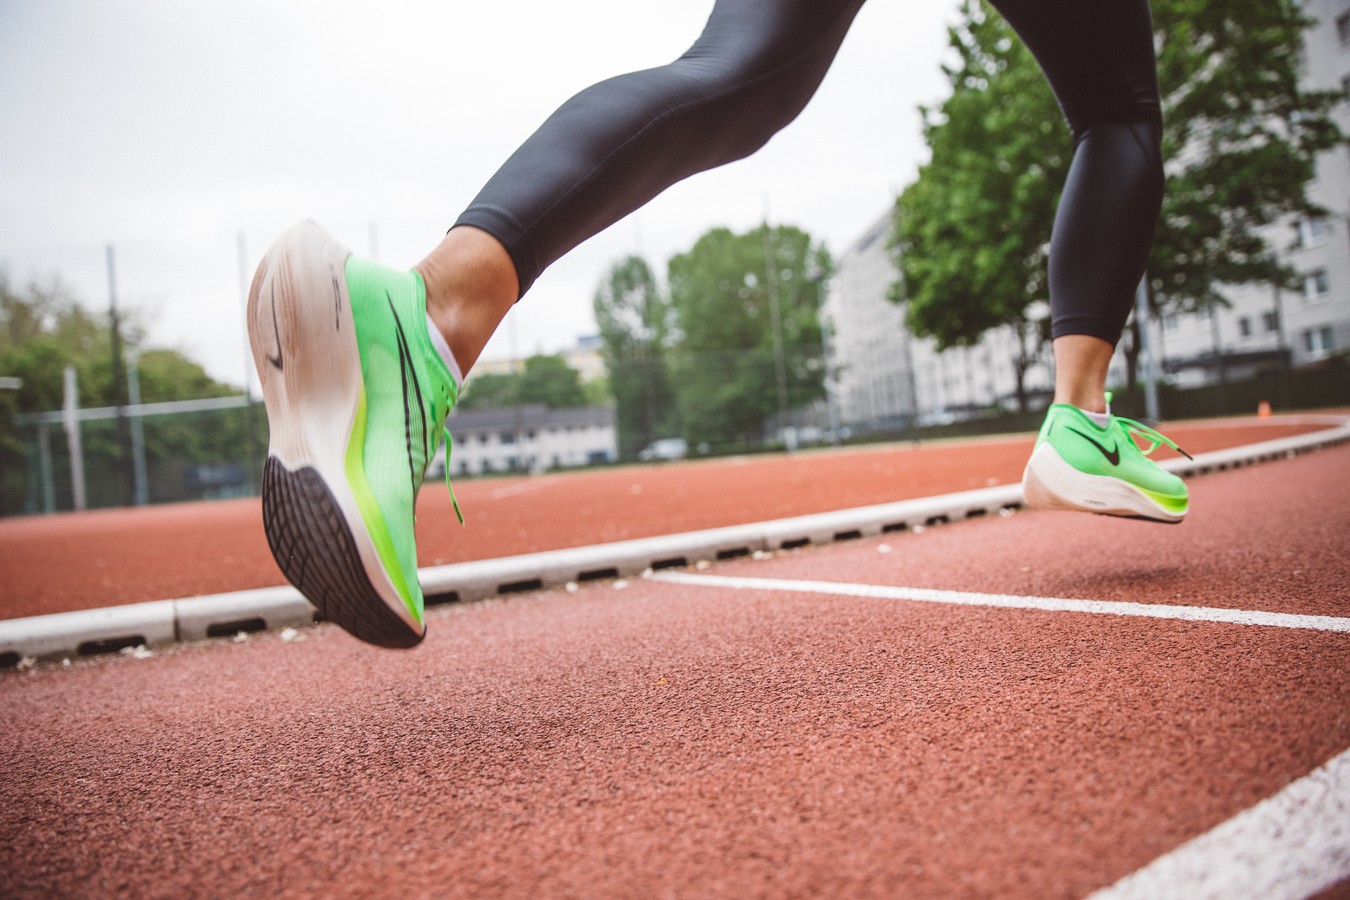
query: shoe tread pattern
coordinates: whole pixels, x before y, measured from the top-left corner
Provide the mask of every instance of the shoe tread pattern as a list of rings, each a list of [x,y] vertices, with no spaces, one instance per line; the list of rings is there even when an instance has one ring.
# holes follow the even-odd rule
[[[363,566],[354,538],[337,502],[320,474],[309,466],[291,472],[275,457],[269,457],[264,470],[263,507],[264,528],[271,552],[284,575],[323,615],[363,641],[383,647],[406,648],[419,644],[423,636],[415,632],[389,607],[371,584]]]

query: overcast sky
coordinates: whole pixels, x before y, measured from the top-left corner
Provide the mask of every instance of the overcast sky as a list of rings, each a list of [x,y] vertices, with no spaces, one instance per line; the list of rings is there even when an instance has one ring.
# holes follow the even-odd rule
[[[564,99],[599,79],[672,61],[699,35],[712,0],[559,0],[302,2],[283,0],[0,0],[0,267],[18,284],[57,275],[92,309],[107,310],[106,244],[114,245],[119,304],[137,310],[150,329],[149,342],[183,349],[221,380],[242,385],[246,364],[238,235],[244,234],[248,275],[271,241],[293,222],[314,217],[357,253],[407,267],[423,257],[505,157]],[[802,116],[755,157],[691,179],[598,236],[546,272],[489,346],[484,359],[557,351],[595,330],[590,298],[609,264],[626,254],[639,252],[663,276],[665,261],[714,226],[748,229],[764,219],[803,227],[840,254],[881,214],[925,158],[918,107],[944,97],[945,28],[955,20],[956,0],[872,0],[861,13],[823,87]]]

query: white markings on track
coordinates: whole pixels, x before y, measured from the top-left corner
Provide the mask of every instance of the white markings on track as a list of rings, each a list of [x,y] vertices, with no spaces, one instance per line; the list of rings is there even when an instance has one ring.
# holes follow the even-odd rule
[[[670,572],[653,575],[653,580],[695,586],[821,594],[972,606],[1066,612],[1236,624],[1350,633],[1350,618],[1205,607],[992,594],[877,585],[800,580],[710,575]]]
[[[1111,886],[1091,895],[1091,900],[1154,900],[1158,898],[1230,898],[1234,897],[1307,898],[1350,876],[1350,751],[1344,753],[1260,803],[1186,843]]]
[[[536,477],[493,489],[488,496],[494,500],[535,491],[547,486],[541,478]]]
[[[1091,900],[1156,900],[1160,898],[1305,898],[1350,877],[1350,754],[1349,750],[1273,796],[1181,846],[1111,886],[1092,895]],[[1350,633],[1350,618],[1201,607],[1002,595],[860,584],[663,572],[652,575],[652,580],[691,586],[804,593],[988,607],[1173,619]]]

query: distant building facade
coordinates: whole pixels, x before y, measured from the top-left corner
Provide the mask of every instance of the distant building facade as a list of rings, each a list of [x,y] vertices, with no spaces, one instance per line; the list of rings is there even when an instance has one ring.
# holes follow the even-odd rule
[[[992,406],[1015,408],[1015,362],[1018,338],[1011,326],[992,330],[974,347],[937,352],[933,340],[915,338],[905,326],[905,307],[886,298],[900,276],[887,247],[892,218],[890,209],[840,257],[821,314],[829,339],[830,400],[840,424],[853,428],[884,428],[912,421],[941,422]],[[1179,387],[1194,387],[1247,376],[1283,363],[1302,366],[1350,349],[1350,149],[1340,147],[1322,154],[1308,195],[1328,213],[1317,219],[1289,218],[1268,228],[1268,241],[1301,276],[1298,291],[1278,290],[1267,285],[1233,286],[1222,291],[1231,305],[1191,314],[1171,314],[1151,323],[1150,336],[1160,375]],[[1318,22],[1306,35],[1303,59],[1305,87],[1341,90],[1347,98],[1334,113],[1339,126],[1350,134],[1350,0],[1304,0],[1303,9]],[[1053,387],[1053,365],[1047,352],[1027,374],[1023,384],[1039,406],[1047,402]],[[1127,379],[1123,354],[1116,353],[1108,383],[1119,384]]]
[[[602,354],[603,344],[599,334],[578,336],[574,345],[555,354],[544,354],[561,356],[568,365],[578,372],[580,380],[583,384],[606,375],[607,371]],[[496,374],[511,374],[523,371],[524,363],[523,359],[480,359],[473,367],[473,375]]]
[[[959,418],[994,406],[1015,407],[1014,361],[1017,355],[1017,334],[1011,327],[990,330],[976,346],[938,352],[934,339],[915,337],[905,325],[906,304],[892,302],[887,295],[900,276],[888,245],[894,215],[888,209],[838,260],[821,313],[828,340],[830,401],[840,424],[853,430],[894,429],[916,423],[936,423]],[[1044,361],[1028,371],[1023,383],[1030,394],[1045,396],[1052,384],[1052,371]]]
[[[1154,346],[1168,378],[1182,388],[1214,383],[1222,378],[1239,378],[1280,364],[1285,357],[1296,368],[1350,348],[1350,149],[1340,147],[1320,155],[1315,180],[1309,187],[1309,198],[1327,211],[1325,216],[1313,219],[1290,217],[1267,228],[1267,240],[1300,275],[1300,287],[1293,292],[1261,284],[1227,288],[1222,292],[1231,305],[1193,313],[1168,315],[1154,325]],[[1304,88],[1340,90],[1346,98],[1333,114],[1339,126],[1350,134],[1350,0],[1303,0],[1302,10],[1318,22],[1306,35],[1302,57]]]
[[[614,407],[606,406],[554,409],[541,405],[528,405],[507,408],[454,411],[447,421],[454,443],[450,463],[452,475],[474,475],[498,472],[536,472],[554,468],[573,467],[612,462],[617,458],[617,436]],[[443,448],[432,468],[433,472],[444,472],[444,452]]]

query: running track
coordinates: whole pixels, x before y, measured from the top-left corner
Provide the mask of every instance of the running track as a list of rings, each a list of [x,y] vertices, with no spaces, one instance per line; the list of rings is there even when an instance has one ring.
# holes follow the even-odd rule
[[[1301,849],[1332,835],[1341,863],[1305,862],[1265,836],[1199,856],[1169,854],[1283,791],[1349,776],[1315,772],[1350,748],[1350,635],[1331,626],[1350,617],[1350,446],[1192,479],[1193,517],[1177,528],[1059,513],[1025,512],[620,582],[434,608],[427,642],[408,654],[367,649],[330,626],[174,647],[143,658],[106,656],[0,675],[1,895],[182,895],[641,896],[1083,896],[1141,871],[1165,873],[1134,896],[1157,896],[1188,864],[1213,871],[1255,861],[1236,895],[1280,896],[1262,872],[1301,897],[1333,882],[1328,895],[1345,896],[1350,862],[1346,808],[1326,820],[1302,794],[1282,807],[1314,811],[1277,822]],[[1050,610],[1036,598],[1141,604],[1133,612],[1200,606],[1221,611],[1193,621],[1083,609]],[[1251,624],[1250,610],[1298,617]]]

